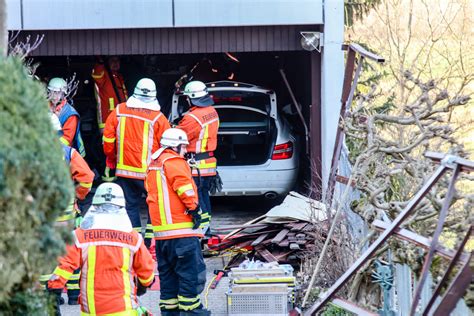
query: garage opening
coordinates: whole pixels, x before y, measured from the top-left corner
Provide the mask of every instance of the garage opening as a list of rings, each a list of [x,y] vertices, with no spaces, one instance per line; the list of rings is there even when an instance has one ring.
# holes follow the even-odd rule
[[[305,141],[305,131],[280,72],[280,68],[284,70],[297,101],[301,106],[306,123],[309,127],[311,91],[310,56],[308,52],[296,51],[294,52],[279,52],[199,54],[139,55],[121,55],[121,69],[129,95],[133,94],[133,89],[137,81],[143,77],[149,77],[156,82],[162,112],[167,116],[171,114],[176,87],[183,75],[206,82],[247,83],[243,86],[262,87],[262,91],[243,91],[239,92],[215,91],[211,93],[221,120],[218,148],[216,154],[219,166],[251,166],[260,165],[270,160],[282,161],[290,155],[297,157],[298,163],[297,175],[291,189],[306,193],[310,182],[310,164]],[[94,93],[94,85],[91,75],[96,59],[94,56],[57,57],[35,57],[35,62],[40,64],[37,71],[38,77],[45,82],[56,76],[70,78],[74,73],[79,81],[79,89],[73,100],[74,106],[81,115],[81,129],[86,149],[86,159],[90,166],[100,174],[104,167],[104,159],[101,147],[101,136],[97,123],[96,103]],[[178,98],[179,113],[184,113],[187,109],[187,103]],[[271,115],[273,97],[275,102],[277,119]],[[282,134],[290,135],[289,139],[280,139]]]

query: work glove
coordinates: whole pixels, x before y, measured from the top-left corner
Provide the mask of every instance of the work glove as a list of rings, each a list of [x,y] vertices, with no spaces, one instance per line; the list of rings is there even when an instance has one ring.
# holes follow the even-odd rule
[[[138,316],[153,316],[153,314],[146,308],[142,306],[140,306],[139,308],[138,306],[137,313],[138,311]]]
[[[209,186],[209,192],[212,196],[213,195],[217,192],[221,192],[222,191],[223,183],[220,176],[218,172],[216,172],[216,176],[213,177],[213,179],[211,179]]]
[[[145,294],[146,294],[147,290],[147,287],[142,285],[140,282],[137,282],[137,296],[141,296]]]
[[[202,212],[201,216],[200,227],[205,232],[206,232],[210,225],[210,214],[207,212]]]
[[[115,169],[112,169],[108,167],[106,167],[104,171],[104,173],[102,177],[102,180],[106,182],[112,182],[116,179],[115,174]]]
[[[75,228],[79,228],[83,220],[83,217],[80,215],[76,215],[75,222]]]
[[[201,214],[203,213],[198,204],[198,206],[193,210],[188,210],[186,213],[192,216],[193,224],[192,230],[197,229],[200,227],[202,219]]]

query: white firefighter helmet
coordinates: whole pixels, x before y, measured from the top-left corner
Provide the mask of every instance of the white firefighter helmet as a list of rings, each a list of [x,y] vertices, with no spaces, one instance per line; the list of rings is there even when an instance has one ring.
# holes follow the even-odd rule
[[[121,207],[125,207],[125,199],[124,194],[122,188],[118,184],[112,183],[102,183],[97,189],[93,198],[92,203],[94,205],[112,204]]]
[[[182,130],[178,128],[169,128],[163,132],[160,142],[161,146],[166,147],[177,147],[180,145],[187,145],[189,144],[188,139],[186,133]]]
[[[202,107],[206,107],[214,104],[213,100],[209,94],[206,86],[203,82],[199,81],[191,81],[186,85],[183,93],[190,98],[192,104],[196,106]]]
[[[58,131],[62,131],[62,127],[59,119],[57,115],[51,112],[49,112],[51,123],[54,130],[60,132]]]
[[[97,189],[92,202],[92,205],[86,213],[80,227],[85,230],[92,229],[103,229],[116,230],[126,232],[131,232],[133,229],[132,225],[125,208],[125,201],[123,191],[120,186],[114,183],[102,183]]]
[[[148,78],[141,78],[138,82],[134,90],[134,94],[128,99],[126,103],[128,107],[137,108],[147,109],[155,111],[159,111],[160,107],[159,103],[156,97],[157,93],[156,88],[154,81]]]
[[[61,78],[55,77],[50,80],[47,87],[48,91],[57,92],[62,92],[65,94],[67,91],[67,84],[65,80]]]
[[[152,80],[148,78],[143,78],[138,81],[138,82],[134,90],[134,95],[136,96],[152,98],[156,98],[157,93],[156,92],[156,86],[153,80]]]

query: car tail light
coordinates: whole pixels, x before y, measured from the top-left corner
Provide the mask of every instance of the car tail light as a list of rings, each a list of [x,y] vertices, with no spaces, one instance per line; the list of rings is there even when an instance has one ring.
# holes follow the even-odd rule
[[[288,159],[292,157],[293,153],[293,144],[290,140],[289,142],[282,144],[275,145],[273,150],[272,159],[273,160],[279,160]]]

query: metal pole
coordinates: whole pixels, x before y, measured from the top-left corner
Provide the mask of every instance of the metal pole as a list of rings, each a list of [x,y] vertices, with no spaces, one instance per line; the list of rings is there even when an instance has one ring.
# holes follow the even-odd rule
[[[436,229],[432,238],[431,244],[428,253],[426,254],[420,277],[413,299],[410,314],[410,316],[414,316],[416,311],[417,306],[419,301],[422,289],[428,275],[429,269],[431,265],[436,249],[438,245],[439,237],[442,231],[448,212],[451,202],[455,192],[455,184],[458,176],[460,172],[461,166],[456,164],[449,184],[447,193],[443,202],[442,209],[441,209]]]
[[[461,269],[454,279],[437,308],[433,314],[433,316],[441,316],[450,315],[451,311],[455,308],[458,301],[464,294],[466,290],[469,286],[472,280],[472,272],[470,268],[470,262],[473,258],[472,252],[468,260],[466,261]]]
[[[304,316],[313,315],[323,307],[334,295],[349,279],[359,269],[364,265],[377,250],[397,229],[402,223],[412,212],[417,205],[437,181],[443,176],[447,169],[446,165],[443,164],[437,168],[433,174],[423,186],[410,201],[403,211],[399,214],[391,224],[363,254],[336,282],[331,288],[323,294],[321,298],[306,311],[304,312]]]
[[[357,87],[358,80],[360,76],[361,70],[364,59],[361,55],[358,61],[358,65],[356,70],[348,97],[346,101],[342,106],[340,115],[339,122],[333,156],[332,158],[328,189],[326,202],[330,207],[332,204],[332,199],[334,191],[336,179],[336,174],[337,170],[343,143],[344,141],[344,130],[343,125],[345,120],[347,116],[347,109],[351,107],[352,102],[355,91]]]
[[[431,299],[427,304],[425,309],[422,314],[423,316],[427,316],[432,306],[434,305],[435,301],[440,293],[443,286],[447,280],[450,274],[460,258],[466,244],[470,238],[473,230],[473,226],[471,225],[459,247],[454,256],[450,261],[449,265],[442,278],[432,295]]]
[[[285,73],[283,69],[280,68],[279,70],[282,77],[289,93],[291,98],[294,105],[303,124],[305,132],[306,150],[306,154],[310,153],[309,152],[309,130],[305,120],[299,104],[298,103],[291,87],[288,81]]]

